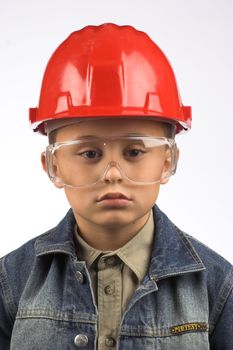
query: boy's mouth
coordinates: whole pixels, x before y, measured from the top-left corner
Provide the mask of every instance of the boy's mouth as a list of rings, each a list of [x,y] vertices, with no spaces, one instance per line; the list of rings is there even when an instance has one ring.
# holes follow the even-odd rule
[[[125,195],[121,193],[117,192],[109,192],[111,193],[107,193],[103,195],[99,198],[98,197],[97,202],[108,201],[108,200],[110,201],[113,200],[111,201],[123,200],[130,201],[132,200]]]

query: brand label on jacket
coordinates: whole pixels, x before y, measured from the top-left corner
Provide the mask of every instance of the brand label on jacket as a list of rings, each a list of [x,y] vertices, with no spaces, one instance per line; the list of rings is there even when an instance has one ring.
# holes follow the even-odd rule
[[[193,322],[195,323],[189,323],[178,325],[171,327],[171,333],[174,334],[179,334],[187,332],[194,332],[203,331],[203,332],[208,330],[208,325],[205,323]]]

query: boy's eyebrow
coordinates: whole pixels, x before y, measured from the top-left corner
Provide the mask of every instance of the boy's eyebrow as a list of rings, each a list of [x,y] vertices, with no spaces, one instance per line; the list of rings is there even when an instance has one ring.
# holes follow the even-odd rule
[[[78,135],[72,139],[74,139],[74,140],[78,139],[82,139],[95,138],[98,136],[94,135],[84,135],[82,136]]]

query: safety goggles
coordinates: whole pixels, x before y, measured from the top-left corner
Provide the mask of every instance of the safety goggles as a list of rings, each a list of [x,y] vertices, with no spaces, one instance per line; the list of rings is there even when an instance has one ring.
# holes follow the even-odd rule
[[[66,187],[77,188],[95,185],[102,182],[127,182],[132,184],[145,185],[158,183],[174,174],[176,169],[176,142],[172,139],[162,137],[140,136],[119,136],[105,137],[84,137],[71,141],[57,142],[48,146],[46,150],[46,158],[48,174],[51,180],[56,183]]]

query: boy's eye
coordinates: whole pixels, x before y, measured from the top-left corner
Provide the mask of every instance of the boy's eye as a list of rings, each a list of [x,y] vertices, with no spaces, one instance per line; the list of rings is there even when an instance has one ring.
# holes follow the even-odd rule
[[[146,152],[140,149],[132,148],[134,149],[130,149],[126,151],[125,151],[124,155],[128,157],[134,157],[132,158],[138,157],[144,154]]]
[[[101,153],[100,151],[92,150],[88,150],[83,152],[81,152],[77,154],[85,158],[90,159],[95,159],[100,158],[102,154]]]

